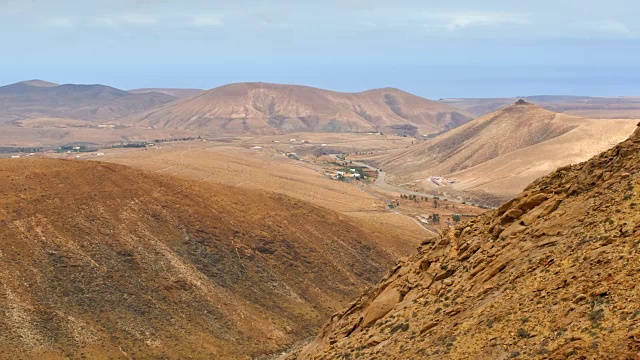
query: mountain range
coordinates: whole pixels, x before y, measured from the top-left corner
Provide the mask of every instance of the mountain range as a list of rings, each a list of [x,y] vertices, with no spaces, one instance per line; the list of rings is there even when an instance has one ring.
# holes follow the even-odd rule
[[[453,128],[471,120],[471,116],[463,111],[395,89],[381,89],[355,93],[341,93],[303,86],[260,83],[239,83],[212,89],[197,96],[161,106],[122,121],[128,124],[143,127],[180,129],[215,134],[269,134],[306,131],[321,132],[368,132],[375,131],[399,133],[413,136],[436,133]]]
[[[33,80],[0,87],[0,125],[9,124],[14,121],[33,118],[55,118],[81,120],[93,122],[105,122],[117,120],[166,103],[176,100],[176,97],[159,93],[151,93],[135,94],[104,85],[81,85],[71,84],[59,85],[38,80]]]

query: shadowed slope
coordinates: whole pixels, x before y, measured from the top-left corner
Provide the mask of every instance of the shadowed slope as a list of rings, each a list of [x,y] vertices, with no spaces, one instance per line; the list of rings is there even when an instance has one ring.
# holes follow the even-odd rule
[[[89,358],[221,358],[253,356],[277,350],[316,331],[321,321],[365,287],[377,281],[382,269],[392,262],[391,256],[374,245],[376,239],[394,234],[369,233],[366,227],[355,219],[284,196],[160,176],[113,164],[56,160],[5,160],[0,163],[0,358],[79,358],[83,354]]]

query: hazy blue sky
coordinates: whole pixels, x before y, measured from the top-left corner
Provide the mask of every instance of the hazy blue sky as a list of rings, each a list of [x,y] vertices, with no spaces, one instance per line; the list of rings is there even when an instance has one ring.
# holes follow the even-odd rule
[[[103,83],[126,89],[140,87],[190,87],[209,88],[237,81],[264,81],[302,84],[346,91],[393,86],[428,97],[533,95],[539,94],[640,95],[640,5],[637,0],[539,0],[535,1],[475,0],[448,1],[410,0],[381,1],[375,0],[275,1],[219,0],[0,0],[0,84],[35,78],[65,83]]]

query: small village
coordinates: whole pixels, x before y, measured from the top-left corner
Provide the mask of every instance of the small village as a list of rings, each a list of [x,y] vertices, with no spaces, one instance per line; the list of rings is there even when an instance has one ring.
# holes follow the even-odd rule
[[[417,223],[429,231],[436,232],[453,226],[460,221],[478,216],[486,210],[481,207],[461,201],[447,198],[442,196],[424,194],[420,195],[410,190],[404,190],[399,187],[392,189],[382,189],[378,180],[380,170],[355,161],[349,160],[349,154],[338,154],[325,158],[323,163],[326,169],[324,175],[337,181],[351,183],[369,193],[387,202],[387,208],[396,214],[410,217]],[[453,183],[456,181],[442,177],[431,176],[427,179],[435,186],[440,187]]]

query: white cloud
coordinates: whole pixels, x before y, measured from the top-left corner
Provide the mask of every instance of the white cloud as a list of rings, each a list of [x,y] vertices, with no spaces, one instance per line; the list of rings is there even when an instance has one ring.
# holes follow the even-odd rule
[[[122,23],[126,25],[143,26],[155,25],[158,21],[158,20],[155,16],[143,14],[126,14],[121,16],[118,20]]]
[[[164,16],[153,14],[125,13],[127,14],[107,16],[79,16],[73,17],[57,16],[43,17],[39,19],[39,25],[43,27],[50,28],[67,29],[67,30],[83,28],[104,28],[112,30],[121,30],[129,28],[148,28],[161,26],[166,27],[213,27],[222,25],[222,18],[217,15],[172,15]]]
[[[602,37],[625,38],[636,38],[640,36],[640,34],[635,31],[624,23],[623,22],[607,19],[608,20],[588,21],[583,21],[573,22],[567,25],[568,29],[573,32],[574,36],[581,37]]]
[[[360,24],[362,28],[371,29],[376,29],[378,26],[378,24],[374,22],[370,21],[362,21],[358,23]]]
[[[74,30],[77,26],[77,22],[75,18],[62,16],[53,16],[47,17],[42,19],[41,23],[40,23],[43,27],[56,29],[61,30]]]
[[[195,16],[192,20],[191,25],[198,27],[216,27],[222,25],[222,21],[221,17],[214,15],[198,15],[200,16]]]
[[[0,14],[3,12],[9,15],[14,15],[28,11],[32,9],[33,7],[34,0],[5,0],[0,2]]]
[[[91,24],[99,26],[114,29],[116,29],[120,27],[120,25],[116,18],[108,17],[95,17],[90,20]]]
[[[443,12],[427,16],[430,22],[425,27],[432,28],[438,28],[453,31],[469,28],[478,27],[493,27],[509,25],[525,25],[529,23],[528,17],[522,14],[506,12]]]
[[[282,30],[286,29],[290,29],[294,28],[294,25],[273,12],[264,9],[255,13],[254,15],[257,19],[259,25],[265,28]]]
[[[373,2],[370,0],[337,0],[337,5],[338,7],[350,10],[368,10],[373,8],[374,6]]]
[[[628,35],[632,35],[633,31],[624,23],[611,20],[604,20],[596,22],[590,24],[593,29],[597,31],[602,32],[614,34]]]

